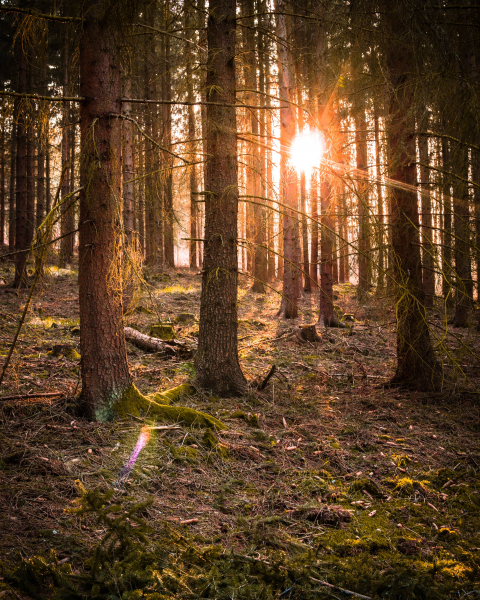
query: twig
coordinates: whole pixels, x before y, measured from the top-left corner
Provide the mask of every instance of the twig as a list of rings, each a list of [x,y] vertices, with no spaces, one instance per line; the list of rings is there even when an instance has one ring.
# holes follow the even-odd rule
[[[0,11],[9,12],[16,12],[21,13],[40,18],[46,20],[55,20],[65,22],[81,22],[81,18],[76,17],[62,16],[58,16],[39,13],[33,10],[12,6],[1,6]]]
[[[0,91],[0,96],[31,99],[38,100],[42,100],[54,102],[83,102],[85,98],[81,97],[71,97],[57,96],[59,97],[51,96],[43,96],[36,94],[32,94],[20,93],[5,91]]]
[[[362,595],[358,593],[354,592],[351,591],[338,586],[333,585],[327,582],[317,579],[313,577],[310,577],[310,580],[332,589],[345,593],[345,594],[359,598],[363,600],[372,600],[372,598],[368,596]]]
[[[271,377],[273,376],[276,371],[276,366],[274,363],[271,368],[269,372],[261,383],[258,384],[257,389],[259,390],[263,390],[266,386]]]
[[[45,398],[52,397],[61,396],[65,395],[65,392],[58,391],[60,392],[40,393],[15,395],[0,397],[0,401],[20,400],[24,399],[37,398]]]

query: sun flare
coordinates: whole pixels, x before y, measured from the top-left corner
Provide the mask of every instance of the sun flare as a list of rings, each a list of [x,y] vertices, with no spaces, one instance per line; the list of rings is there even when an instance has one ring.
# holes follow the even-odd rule
[[[314,167],[319,167],[326,145],[324,136],[321,132],[315,131],[307,131],[298,134],[294,139],[291,146],[290,157],[291,164],[297,171],[301,172],[310,173]]]

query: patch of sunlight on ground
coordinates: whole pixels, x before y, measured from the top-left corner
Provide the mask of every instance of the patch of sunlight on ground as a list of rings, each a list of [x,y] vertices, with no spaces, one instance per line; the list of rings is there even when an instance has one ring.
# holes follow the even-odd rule
[[[186,286],[176,285],[172,285],[158,290],[158,293],[175,294],[185,293],[188,294],[193,293],[197,290],[192,286],[184,287]]]
[[[27,325],[38,328],[49,329],[53,326],[60,327],[71,327],[79,325],[79,319],[64,318],[58,317],[53,318],[51,317],[47,317],[43,319],[39,316],[35,316],[27,321]]]
[[[78,276],[78,270],[69,268],[61,268],[52,265],[46,268],[45,269],[46,274],[53,277],[68,276]]]

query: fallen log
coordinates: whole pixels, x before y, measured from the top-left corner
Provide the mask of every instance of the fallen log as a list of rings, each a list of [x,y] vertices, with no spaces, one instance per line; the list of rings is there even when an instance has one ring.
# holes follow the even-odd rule
[[[179,356],[183,358],[190,358],[194,355],[192,349],[182,342],[175,340],[170,340],[166,342],[157,338],[152,337],[142,333],[130,327],[124,327],[125,339],[129,342],[138,347],[149,352],[159,353],[168,356]]]

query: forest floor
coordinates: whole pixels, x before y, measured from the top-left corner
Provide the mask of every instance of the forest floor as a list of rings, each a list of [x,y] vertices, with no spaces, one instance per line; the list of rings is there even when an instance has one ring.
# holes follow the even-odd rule
[[[428,394],[384,387],[395,370],[394,309],[389,301],[372,296],[359,307],[353,284],[335,286],[336,303],[356,320],[346,328],[322,330],[320,343],[301,343],[295,327],[316,322],[318,297],[313,293],[302,300],[301,318],[292,323],[276,318],[280,297],[272,291],[263,296],[251,293],[244,280],[239,289],[239,354],[242,367],[249,381],[264,377],[274,363],[278,370],[266,389],[233,400],[201,394],[182,399],[181,403],[214,415],[229,428],[214,433],[161,422],[141,453],[126,485],[114,487],[119,472],[129,459],[143,424],[155,425],[149,418],[128,418],[105,424],[88,422],[76,414],[74,400],[80,389],[77,271],[52,267],[33,300],[0,393],[0,598],[144,598],[358,598],[480,598],[480,364],[470,352],[480,353],[479,335],[471,328],[442,332],[441,314],[432,312],[432,326],[449,342],[439,355],[446,364],[454,360],[467,377],[447,381],[444,393]],[[151,288],[125,323],[147,334],[154,323],[172,321],[178,338],[193,346],[198,332],[200,277],[187,269],[150,277]],[[136,386],[144,393],[165,391],[193,377],[193,361],[158,357],[128,344],[128,358]],[[5,359],[28,293],[0,293],[0,356]],[[66,512],[80,496],[85,515]],[[11,280],[11,266],[0,264],[0,279]],[[101,508],[116,504],[122,508],[106,517]],[[49,392],[59,396],[26,397]]]

